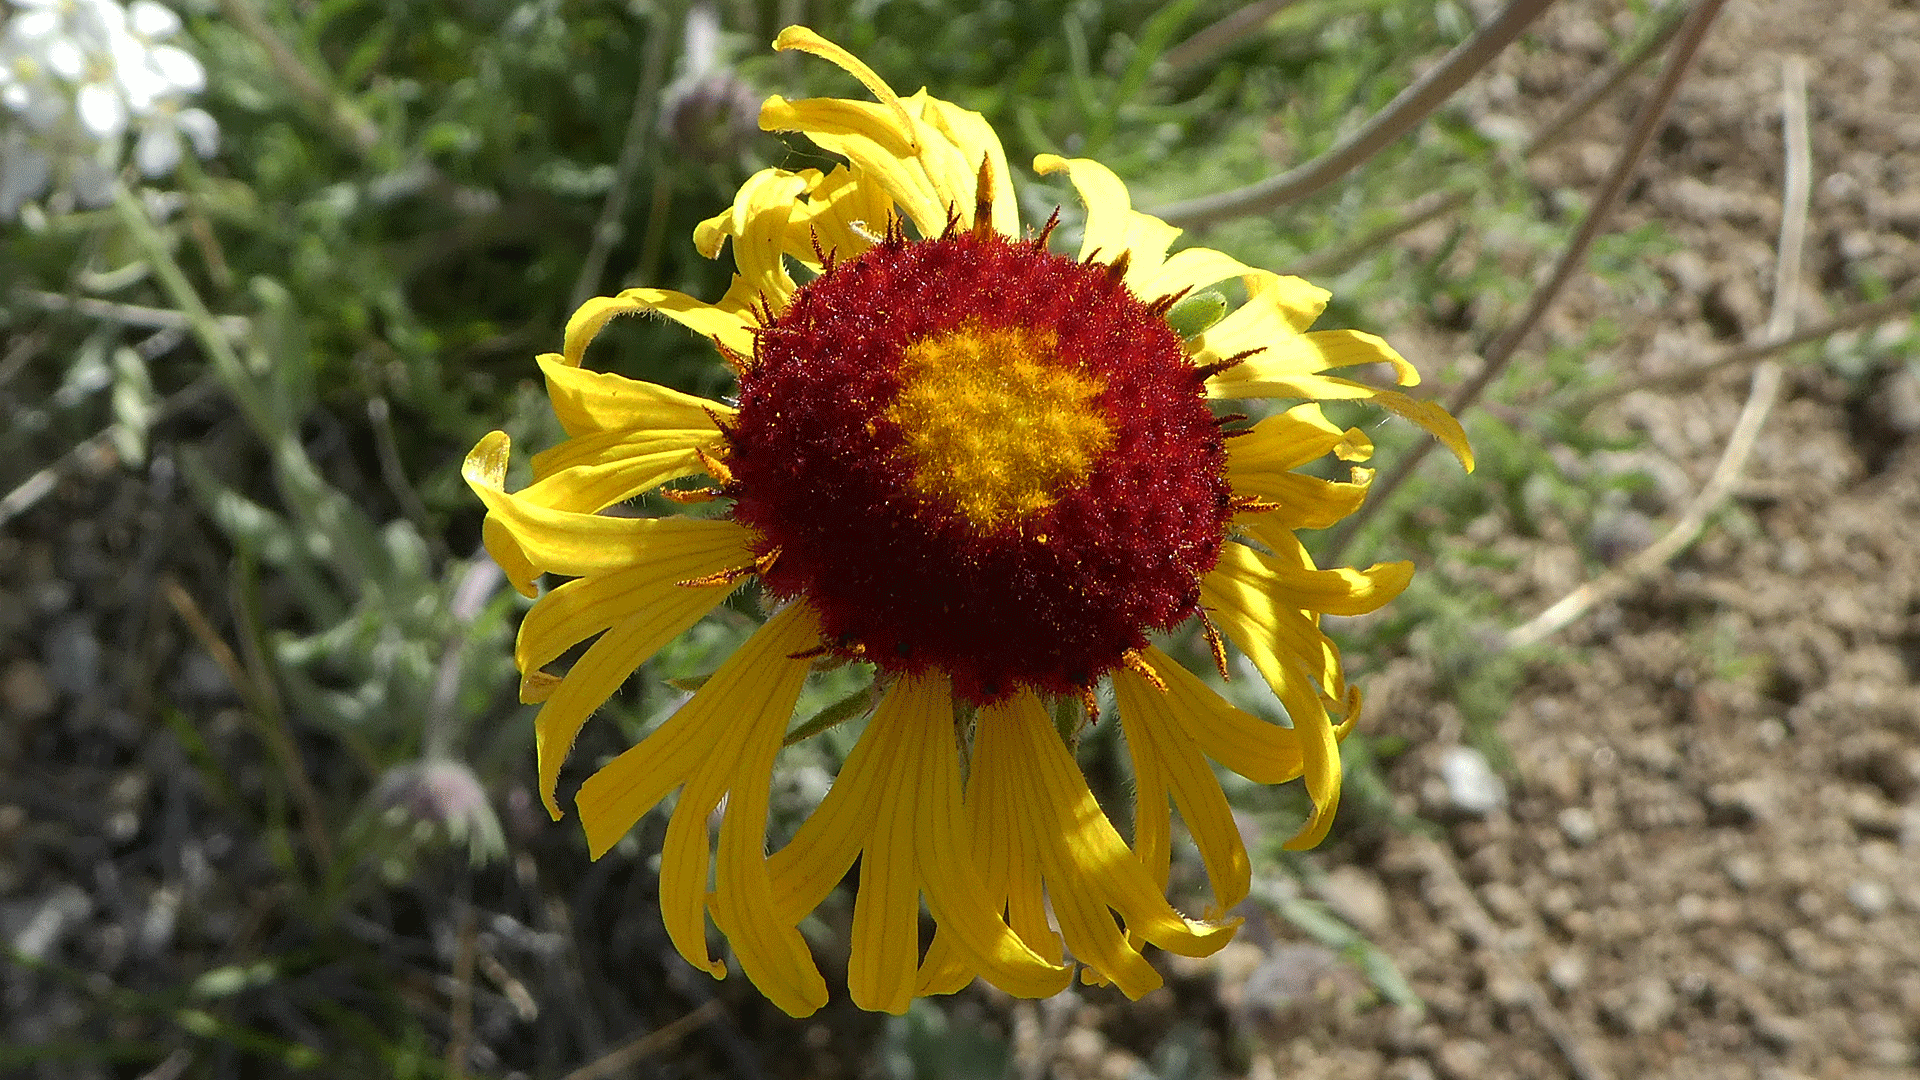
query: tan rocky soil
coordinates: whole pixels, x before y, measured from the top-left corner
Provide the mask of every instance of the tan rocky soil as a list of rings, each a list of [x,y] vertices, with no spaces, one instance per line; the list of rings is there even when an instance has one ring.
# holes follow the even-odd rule
[[[1728,508],[1703,541],[1655,578],[1556,637],[1563,659],[1535,665],[1497,730],[1515,764],[1508,804],[1485,817],[1456,815],[1438,839],[1399,834],[1325,855],[1338,870],[1327,898],[1356,917],[1406,973],[1431,1010],[1423,1019],[1384,1009],[1342,1013],[1360,984],[1335,972],[1305,1034],[1273,1046],[1252,1070],[1290,1077],[1887,1078],[1920,1077],[1920,363],[1898,351],[1909,332],[1901,322],[1828,351],[1895,350],[1876,364],[1793,366]],[[1646,347],[1590,361],[1626,372],[1673,371],[1760,335],[1766,321],[1782,202],[1781,70],[1792,56],[1807,62],[1814,170],[1799,321],[1804,326],[1868,297],[1863,282],[1905,283],[1920,269],[1920,8],[1891,0],[1735,2],[1727,5],[1623,213],[1624,225],[1660,221],[1680,245],[1660,268],[1674,293],[1635,339]],[[1749,390],[1748,367],[1682,392],[1636,393],[1596,415],[1595,423],[1648,433],[1641,467],[1665,480],[1632,530],[1641,542],[1666,526],[1714,469]],[[1376,730],[1408,736],[1416,747],[1389,775],[1410,810],[1446,809],[1439,762],[1462,727],[1456,711],[1436,701],[1433,673],[1416,657],[1372,680]],[[1529,50],[1504,62],[1513,92],[1538,103],[1567,95],[1601,60],[1600,4],[1563,3]],[[1519,573],[1492,581],[1518,622],[1591,576],[1581,553],[1549,525],[1540,540],[1494,539]],[[1612,159],[1638,94],[1632,92],[1534,170],[1541,187],[1592,191]],[[1603,300],[1574,288],[1554,331],[1569,337]]]

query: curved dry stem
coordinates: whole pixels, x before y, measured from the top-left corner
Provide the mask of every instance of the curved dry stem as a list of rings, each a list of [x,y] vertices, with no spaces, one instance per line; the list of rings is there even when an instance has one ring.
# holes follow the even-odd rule
[[[1633,178],[1710,28],[1725,0],[1699,0],[1682,25],[1658,82],[1636,116],[1622,149],[1575,236],[1558,259],[1548,279],[1535,289],[1519,319],[1488,346],[1480,369],[1446,403],[1449,412],[1459,417],[1509,367],[1521,343],[1529,336],[1575,273],[1584,267],[1588,253]],[[1367,502],[1346,520],[1328,544],[1326,558],[1337,561],[1347,546],[1419,467],[1435,444],[1422,440],[1374,485]]]
[[[1238,217],[1265,212],[1308,196],[1361,165],[1414,127],[1482,69],[1552,5],[1553,0],[1511,0],[1499,14],[1362,126],[1319,157],[1285,173],[1236,190],[1195,199],[1150,211],[1156,216],[1178,227],[1195,228]]]

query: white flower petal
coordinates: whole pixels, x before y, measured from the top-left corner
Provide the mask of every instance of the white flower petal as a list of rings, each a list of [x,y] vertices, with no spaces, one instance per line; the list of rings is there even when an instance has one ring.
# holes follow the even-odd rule
[[[205,87],[205,72],[199,61],[183,50],[173,46],[158,46],[153,49],[148,59],[148,66],[168,82],[171,87],[189,93],[197,93]]]
[[[175,127],[190,140],[196,155],[202,158],[209,158],[217,152],[219,144],[219,130],[215,119],[203,110],[196,108],[189,108],[180,111],[174,118]]]
[[[181,20],[173,11],[152,0],[136,0],[128,9],[132,32],[151,41],[171,36],[181,28]]]
[[[134,161],[140,172],[148,178],[157,178],[171,173],[178,165],[181,151],[179,133],[165,117],[146,125],[135,146]]]
[[[11,219],[26,201],[36,197],[44,191],[50,178],[51,168],[50,161],[45,155],[17,140],[9,140],[0,156],[0,219]]]
[[[124,133],[128,117],[126,107],[115,88],[101,84],[89,84],[81,88],[76,100],[77,112],[83,127],[91,134],[100,139],[116,138]]]
[[[48,43],[43,55],[46,68],[56,76],[69,80],[79,80],[86,70],[86,57],[80,47],[68,40],[56,40]]]

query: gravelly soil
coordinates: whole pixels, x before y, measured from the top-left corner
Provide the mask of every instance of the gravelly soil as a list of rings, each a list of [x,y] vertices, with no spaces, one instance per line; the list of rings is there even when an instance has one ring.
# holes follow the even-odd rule
[[[1557,636],[1557,657],[1533,664],[1497,730],[1514,762],[1498,809],[1471,814],[1453,805],[1440,765],[1464,726],[1421,657],[1400,658],[1369,680],[1371,726],[1412,742],[1386,776],[1406,809],[1438,820],[1437,832],[1346,835],[1322,854],[1326,902],[1379,943],[1428,1004],[1424,1015],[1377,1005],[1339,959],[1256,916],[1239,942],[1211,962],[1171,965],[1172,989],[1124,1010],[1098,995],[1014,1006],[979,992],[959,998],[956,1015],[987,1017],[1012,1035],[1031,1076],[1124,1077],[1172,1030],[1198,1055],[1250,1076],[1442,1078],[1557,1077],[1920,1077],[1920,415],[1916,365],[1894,362],[1793,367],[1730,506],[1702,541],[1650,580]],[[0,934],[18,951],[157,992],[251,944],[308,940],[273,920],[266,856],[233,829],[240,815],[203,786],[151,704],[157,696],[192,711],[212,752],[231,762],[261,758],[219,670],[190,647],[156,591],[162,569],[198,583],[224,577],[169,475],[119,476],[108,466],[73,477],[46,505],[0,532],[0,849]],[[1920,10],[1897,0],[1732,2],[1623,213],[1626,224],[1661,221],[1681,243],[1659,268],[1671,295],[1638,311],[1634,345],[1591,361],[1626,373],[1674,370],[1762,332],[1781,208],[1780,68],[1790,55],[1808,61],[1815,175],[1800,321],[1808,323],[1920,270]],[[474,1000],[477,1050],[515,1048],[477,1068],[557,1073],[718,993],[726,1008],[667,1068],[744,1075],[838,1075],[864,1060],[878,1021],[836,1013],[831,1028],[770,1017],[738,978],[710,986],[667,959],[638,874],[584,866],[516,824],[518,860],[472,883],[490,913],[476,933],[485,962]],[[1744,370],[1681,391],[1634,394],[1596,414],[1595,423],[1646,433],[1645,450],[1626,463],[1660,480],[1601,536],[1575,536],[1549,522],[1527,537],[1495,519],[1464,538],[1509,557],[1515,571],[1484,580],[1519,621],[1591,576],[1595,543],[1636,547],[1671,522],[1714,468],[1748,390]],[[353,1006],[371,971],[440,1011],[459,936],[443,902],[451,872],[394,895],[377,915],[333,930],[337,964],[284,977],[286,997],[228,1017],[302,1040],[312,998]],[[1479,108],[1524,120],[1574,91],[1604,58],[1610,6],[1567,2],[1480,93]],[[178,1040],[165,1015],[124,1012],[111,1030],[93,1021],[103,989],[0,966],[0,1044],[80,1039]],[[1631,91],[1534,168],[1540,190],[1592,190],[1610,162],[1636,96]],[[1567,336],[1619,297],[1579,283],[1546,331]],[[264,766],[231,779],[241,798],[271,785]],[[224,1076],[218,1055],[180,1058],[174,1068]],[[587,984],[624,986],[624,1000],[581,999]],[[120,1075],[102,1067],[52,1065],[41,1075]],[[622,932],[596,921],[620,910]]]

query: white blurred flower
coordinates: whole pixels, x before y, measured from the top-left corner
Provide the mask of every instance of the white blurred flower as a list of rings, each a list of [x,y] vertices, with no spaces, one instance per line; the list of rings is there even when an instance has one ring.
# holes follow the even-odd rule
[[[152,179],[170,174],[180,162],[183,140],[199,157],[210,157],[218,147],[218,126],[210,115],[187,102],[206,85],[205,69],[189,51],[164,42],[182,29],[178,15],[154,0],[137,0],[125,7],[117,0],[9,0],[13,10],[0,26],[0,219],[13,217],[23,203],[53,189],[57,197],[93,207],[110,202],[128,133],[137,135],[132,160],[142,174]]]

